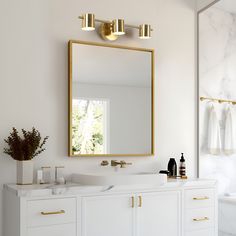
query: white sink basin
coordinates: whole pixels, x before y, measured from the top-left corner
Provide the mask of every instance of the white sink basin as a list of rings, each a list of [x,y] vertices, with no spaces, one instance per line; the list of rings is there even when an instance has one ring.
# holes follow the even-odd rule
[[[167,181],[167,176],[163,174],[145,173],[134,173],[122,174],[118,173],[110,174],[89,173],[81,174],[83,173],[77,174],[72,174],[72,182],[74,183],[78,183],[84,185],[106,186],[117,185],[153,185],[158,186],[163,185],[168,182]]]

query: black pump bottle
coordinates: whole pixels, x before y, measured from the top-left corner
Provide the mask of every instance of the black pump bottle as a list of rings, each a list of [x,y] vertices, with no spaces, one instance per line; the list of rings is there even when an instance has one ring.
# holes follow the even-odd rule
[[[172,176],[177,176],[177,164],[175,160],[175,158],[170,158],[169,163],[168,161],[168,166],[169,176],[174,177]]]

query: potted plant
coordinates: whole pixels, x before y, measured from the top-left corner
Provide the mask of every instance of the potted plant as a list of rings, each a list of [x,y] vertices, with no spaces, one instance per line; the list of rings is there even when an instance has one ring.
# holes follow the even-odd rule
[[[4,153],[7,154],[17,161],[17,184],[23,185],[28,184],[32,184],[33,182],[33,158],[35,157],[44,151],[45,151],[45,148],[43,148],[48,138],[48,136],[42,139],[41,136],[40,132],[33,127],[31,131],[27,131],[24,129],[22,129],[23,137],[20,136],[19,133],[16,128],[13,127],[12,131],[7,139],[3,140],[8,144],[8,148],[4,148]]]

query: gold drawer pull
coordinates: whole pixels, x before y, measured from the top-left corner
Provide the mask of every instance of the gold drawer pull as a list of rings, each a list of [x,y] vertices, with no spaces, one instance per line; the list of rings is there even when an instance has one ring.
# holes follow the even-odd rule
[[[208,221],[210,219],[207,217],[203,217],[205,218],[194,218],[193,221],[197,222],[204,221]]]
[[[59,210],[61,211],[49,212],[41,212],[41,215],[52,215],[65,214],[65,211],[63,210]]]
[[[206,197],[194,197],[193,200],[209,200],[209,197],[205,196]]]
[[[135,200],[134,196],[131,197],[131,203],[132,201],[131,205],[133,209],[135,206]]]
[[[142,196],[138,196],[139,200],[139,204],[138,207],[142,207]]]

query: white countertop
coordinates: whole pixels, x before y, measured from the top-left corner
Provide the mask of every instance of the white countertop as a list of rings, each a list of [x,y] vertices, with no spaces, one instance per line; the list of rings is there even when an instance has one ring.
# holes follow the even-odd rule
[[[168,189],[193,188],[197,188],[215,186],[217,182],[215,180],[195,179],[184,180],[176,179],[170,179],[167,183],[160,186],[150,185],[141,185],[107,186],[98,186],[84,185],[69,183],[65,185],[45,184],[40,185],[40,184],[27,185],[5,184],[3,189],[10,191],[15,195],[19,197],[38,197],[58,195],[82,195],[108,193],[120,192],[141,191],[139,190],[146,191],[161,190]]]

